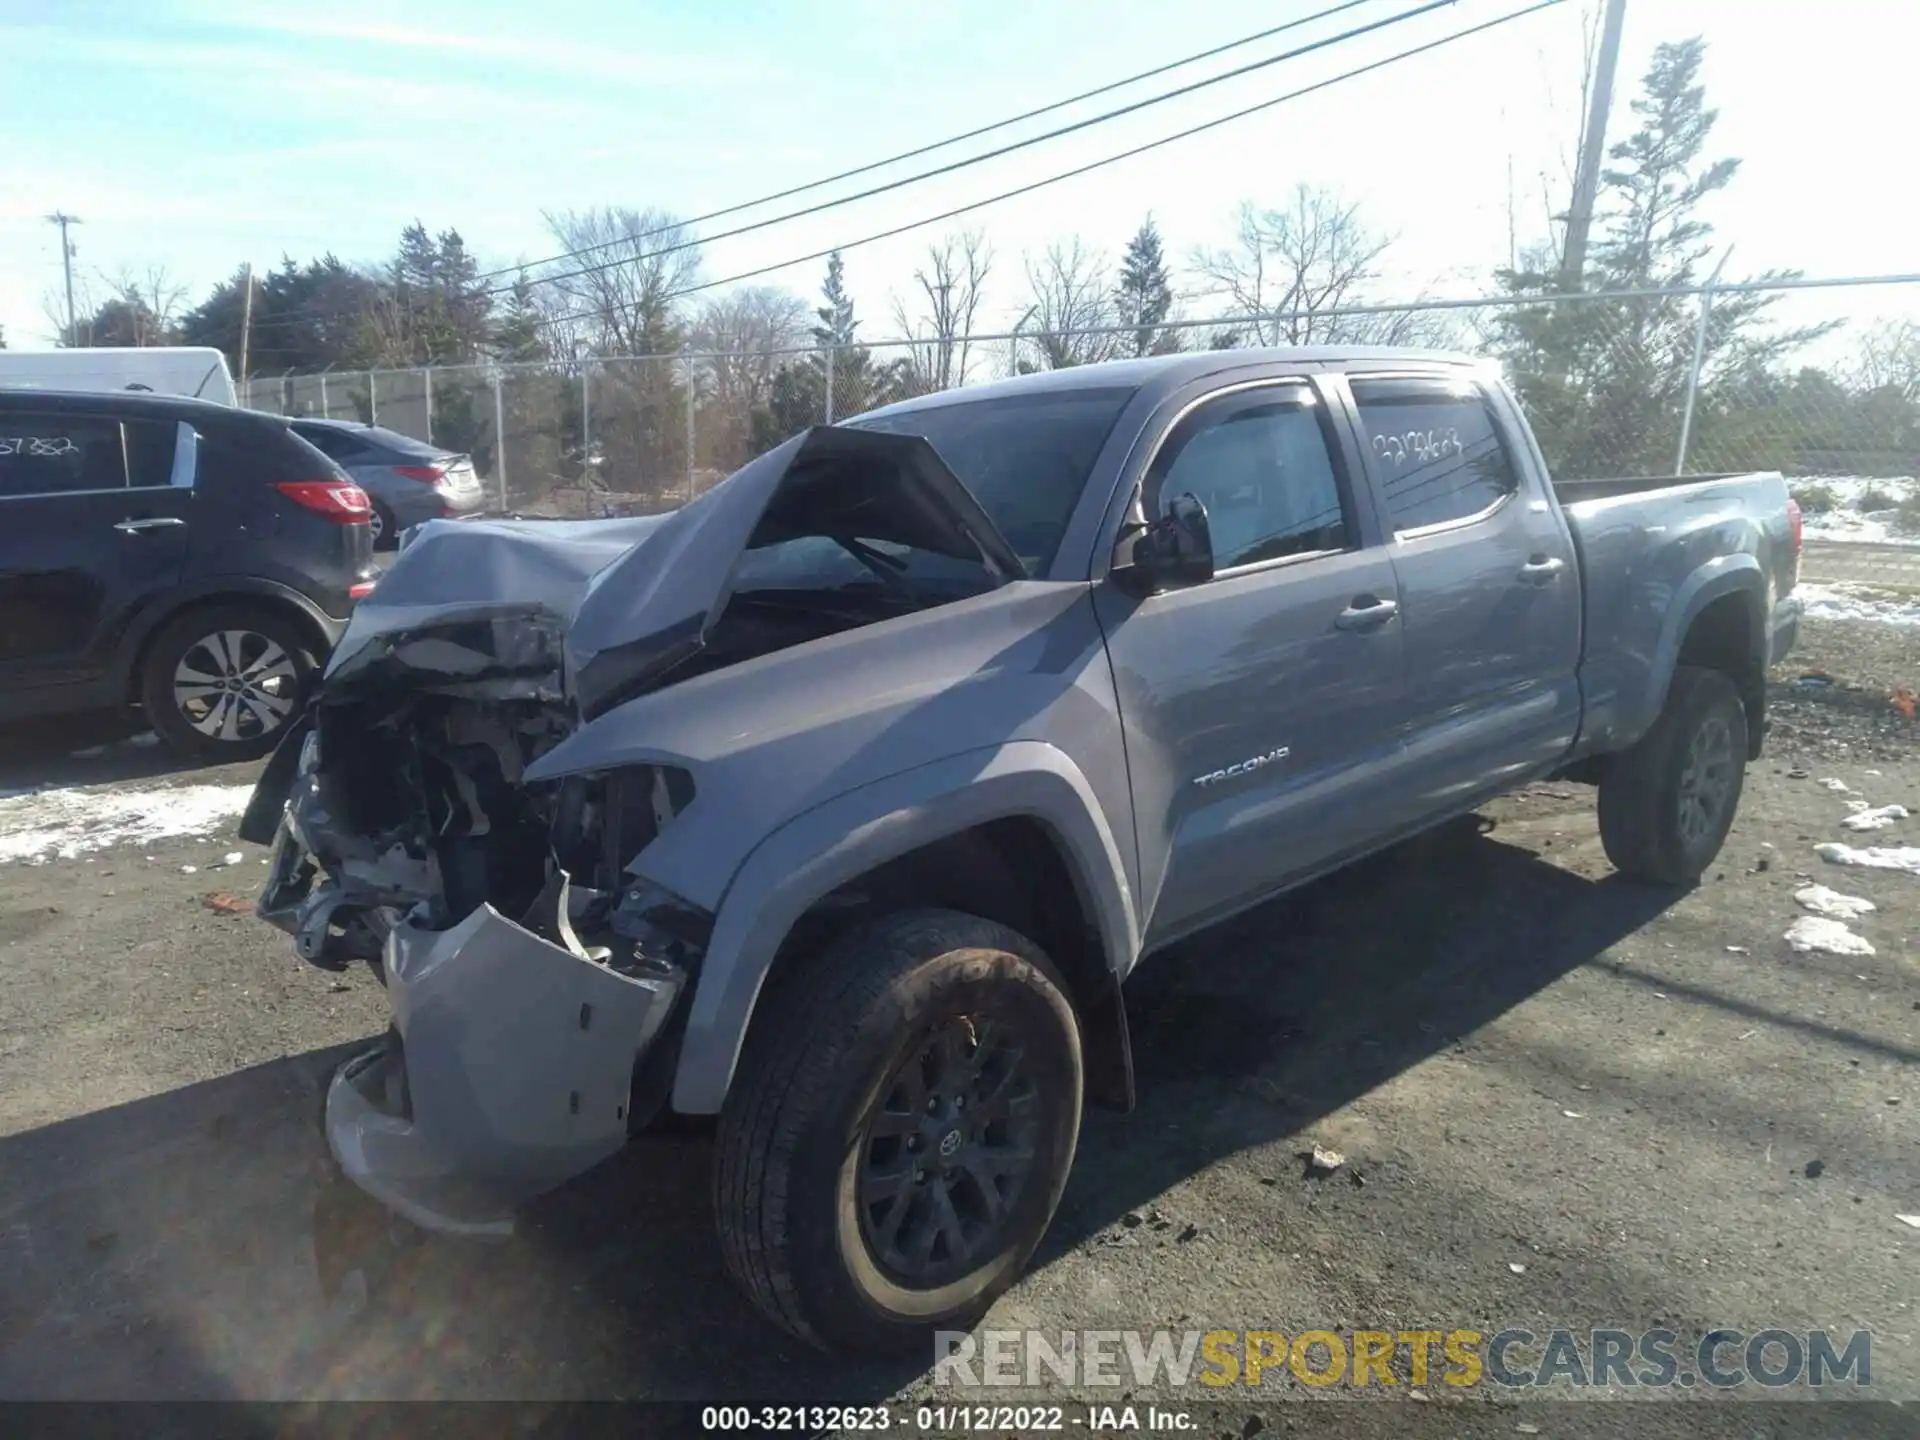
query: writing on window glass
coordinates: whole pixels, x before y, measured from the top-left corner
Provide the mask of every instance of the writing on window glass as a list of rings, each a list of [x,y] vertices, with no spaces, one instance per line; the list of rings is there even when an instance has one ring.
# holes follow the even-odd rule
[[[56,458],[77,452],[79,448],[70,437],[62,436],[49,437],[9,436],[0,435],[0,457],[15,456],[25,456],[41,458]]]
[[[1372,448],[1377,458],[1396,466],[1412,463],[1421,464],[1437,462],[1464,452],[1457,428],[1445,427],[1423,430],[1411,430],[1398,434],[1376,433],[1372,438]]]

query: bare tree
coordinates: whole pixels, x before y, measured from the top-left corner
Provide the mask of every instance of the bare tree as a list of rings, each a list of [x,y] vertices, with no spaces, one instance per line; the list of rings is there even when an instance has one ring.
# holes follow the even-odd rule
[[[893,303],[894,320],[901,333],[910,342],[901,369],[902,385],[912,393],[930,393],[966,384],[971,361],[971,335],[994,257],[983,231],[974,230],[948,235],[928,248],[926,265],[915,269],[914,277],[919,293],[919,315],[910,315],[906,303],[896,296]]]
[[[572,338],[603,354],[641,355],[671,353],[682,347],[679,294],[697,281],[700,265],[697,249],[683,248],[693,236],[684,224],[664,210],[605,207],[582,211],[542,212],[550,233],[573,257],[553,263],[537,278],[556,300]]]
[[[809,342],[810,308],[803,298],[777,286],[747,286],[711,301],[701,310],[692,327],[693,348],[707,354],[698,364],[699,410],[697,437],[699,460],[709,467],[729,472],[750,457],[753,414],[771,402],[774,374]]]
[[[1299,184],[1284,209],[1260,210],[1247,201],[1238,209],[1236,241],[1226,248],[1196,253],[1193,265],[1229,295],[1236,311],[1251,318],[1240,328],[1240,336],[1265,345],[1332,343],[1407,343],[1420,337],[1419,313],[1342,314],[1343,307],[1365,306],[1369,287],[1380,279],[1382,258],[1392,246],[1392,237],[1374,232],[1360,217],[1358,207],[1330,189]]]
[[[1856,389],[1867,393],[1889,391],[1910,402],[1920,399],[1920,323],[1903,319],[1884,319],[1868,327],[1860,336],[1857,352],[1846,372],[1846,378]]]
[[[1065,242],[1055,241],[1038,260],[1028,255],[1024,262],[1029,291],[1028,309],[1015,329],[1021,338],[1016,344],[1015,367],[1021,373],[1065,368],[1108,360],[1121,353],[1123,335],[1088,331],[1111,331],[1116,324],[1106,260],[1099,252],[1087,250],[1077,236]]]

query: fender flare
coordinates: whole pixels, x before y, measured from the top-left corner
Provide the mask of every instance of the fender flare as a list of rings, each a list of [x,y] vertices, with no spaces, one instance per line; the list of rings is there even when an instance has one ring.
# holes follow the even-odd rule
[[[1678,588],[1654,651],[1647,691],[1628,731],[1635,740],[1646,733],[1663,710],[1681,649],[1694,622],[1708,606],[1730,594],[1747,594],[1751,600],[1748,614],[1750,645],[1760,667],[1765,668],[1768,653],[1766,577],[1755,555],[1744,552],[1717,557],[1694,570]]]
[[[795,816],[761,840],[742,863],[723,896],[689,1009],[672,1095],[673,1109],[686,1114],[717,1114],[725,1100],[763,983],[792,924],[821,897],[879,864],[934,841],[996,819],[1029,815],[1052,830],[1099,931],[1117,980],[1139,954],[1139,920],[1118,846],[1089,784],[1068,756],[1043,741],[1023,741],[967,752],[864,785]]]

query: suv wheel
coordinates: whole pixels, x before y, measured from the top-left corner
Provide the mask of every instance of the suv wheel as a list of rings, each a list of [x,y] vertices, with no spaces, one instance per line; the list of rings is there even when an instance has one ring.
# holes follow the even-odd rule
[[[1748,743],[1746,712],[1733,679],[1717,670],[1677,666],[1663,712],[1643,738],[1608,764],[1599,785],[1598,810],[1601,838],[1608,858],[1623,874],[1661,884],[1693,883],[1717,857],[1734,818],[1742,791]]]
[[[191,611],[165,624],[147,649],[139,690],[149,723],[176,752],[198,759],[239,760],[266,754],[277,743],[287,723],[299,713],[318,665],[305,635],[275,612],[247,605],[222,605]]]
[[[730,1272],[768,1317],[810,1343],[842,1352],[900,1350],[927,1343],[935,1329],[969,1328],[1019,1274],[1050,1224],[1071,1164],[1080,1122],[1083,1075],[1078,1025],[1060,983],[1037,946],[999,924],[950,910],[892,915],[839,941],[763,1003],[720,1122],[715,1191],[724,1258]]]
[[[373,501],[368,519],[372,549],[379,550],[397,544],[397,525],[392,515],[382,503]]]

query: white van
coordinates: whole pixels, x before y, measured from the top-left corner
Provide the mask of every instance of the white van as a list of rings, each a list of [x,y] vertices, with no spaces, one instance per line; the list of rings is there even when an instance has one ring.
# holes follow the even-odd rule
[[[75,391],[141,391],[198,398],[229,405],[237,404],[235,385],[223,352],[213,347],[104,347],[61,349],[33,352],[0,349],[0,388],[33,388]]]

